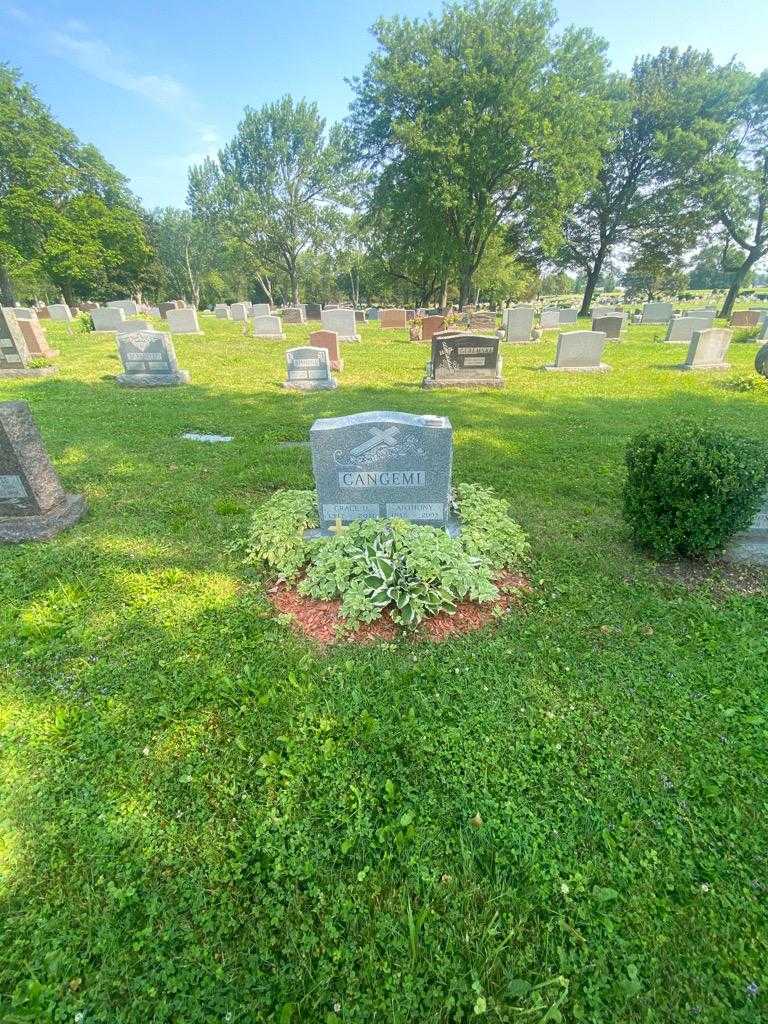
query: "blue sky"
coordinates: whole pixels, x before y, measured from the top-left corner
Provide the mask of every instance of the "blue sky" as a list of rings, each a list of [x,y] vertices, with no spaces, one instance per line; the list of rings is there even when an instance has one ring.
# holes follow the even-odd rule
[[[58,118],[84,141],[93,142],[130,180],[133,190],[147,206],[184,204],[187,167],[229,140],[245,105],[256,106],[287,93],[316,100],[324,117],[337,120],[345,114],[351,94],[344,78],[360,74],[373,43],[368,30],[378,16],[398,13],[417,16],[440,8],[434,0],[269,0],[224,0],[204,4],[193,0],[80,2],[76,0],[0,0],[0,59],[17,66]],[[616,68],[627,69],[637,54],[656,52],[663,44],[711,49],[720,62],[735,56],[754,72],[768,68],[768,0],[556,0],[562,22],[591,26],[610,43],[609,55]]]

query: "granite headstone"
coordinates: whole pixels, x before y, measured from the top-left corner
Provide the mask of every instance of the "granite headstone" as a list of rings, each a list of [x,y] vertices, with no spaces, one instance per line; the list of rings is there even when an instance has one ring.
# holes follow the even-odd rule
[[[353,310],[341,308],[326,308],[322,312],[321,321],[324,329],[333,331],[337,334],[340,341],[359,341],[360,337],[357,333],[356,321]]]
[[[431,358],[422,386],[428,389],[451,387],[463,388],[482,387],[503,387],[504,383],[501,375],[502,361],[499,356],[499,340],[496,336],[476,335],[461,332],[445,331],[433,336]]]
[[[690,342],[685,362],[679,368],[686,371],[701,370],[723,370],[729,368],[729,364],[725,362],[725,357],[732,338],[732,330],[712,328],[701,331],[695,331]]]
[[[612,369],[609,365],[602,362],[602,355],[606,340],[605,332],[581,331],[561,333],[558,338],[555,364],[546,365],[544,369],[550,371],[579,372],[604,372]]]
[[[287,379],[283,384],[284,388],[303,391],[326,390],[338,388],[338,382],[332,377],[329,354],[325,347],[303,346],[286,350]]]
[[[49,539],[80,520],[88,510],[84,498],[65,491],[45,451],[41,437],[26,402],[0,402],[0,541],[13,543]]]
[[[117,338],[118,347],[124,370],[117,378],[119,385],[130,387],[163,387],[176,386],[188,383],[190,379],[188,371],[179,369],[175,351],[170,335],[157,331],[150,330],[134,333],[119,334]]]
[[[354,520],[394,517],[455,531],[455,523],[450,514],[452,457],[452,427],[447,417],[421,416],[398,412],[370,412],[336,418],[315,420],[310,432],[313,472],[317,488],[321,532],[327,533],[337,520],[346,523]]]

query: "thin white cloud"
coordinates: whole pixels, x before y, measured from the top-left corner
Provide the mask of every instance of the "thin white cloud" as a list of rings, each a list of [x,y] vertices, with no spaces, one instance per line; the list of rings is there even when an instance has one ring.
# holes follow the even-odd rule
[[[218,143],[218,134],[215,127],[202,121],[198,102],[183,83],[169,74],[149,74],[133,69],[124,56],[95,34],[87,24],[78,19],[69,19],[63,27],[40,30],[40,24],[29,12],[15,5],[2,4],[0,11],[25,26],[36,25],[36,43],[45,47],[49,52],[94,78],[124,91],[140,96],[148,102],[164,110],[195,132],[207,155]]]

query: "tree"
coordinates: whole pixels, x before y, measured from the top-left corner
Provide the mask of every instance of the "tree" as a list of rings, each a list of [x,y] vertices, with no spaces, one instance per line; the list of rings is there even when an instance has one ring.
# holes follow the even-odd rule
[[[271,291],[269,277],[282,272],[288,278],[291,302],[299,303],[299,266],[302,255],[312,248],[320,248],[327,243],[331,217],[337,205],[346,199],[348,180],[344,174],[349,165],[348,140],[340,126],[333,126],[326,137],[326,123],[319,115],[316,104],[285,97],[256,111],[247,107],[234,139],[219,153],[218,166],[210,162],[202,168],[193,168],[190,177],[191,187],[195,188],[201,177],[213,175],[232,232],[252,254],[257,274],[263,279],[266,291]]]
[[[516,238],[531,238],[550,250],[557,245],[564,213],[587,188],[598,166],[598,145],[605,114],[600,92],[605,73],[604,46],[588,31],[567,30],[560,38],[553,34],[554,10],[548,0],[471,0],[446,4],[441,16],[423,20],[402,18],[380,19],[372,29],[378,45],[360,80],[354,80],[355,95],[350,120],[362,148],[362,158],[377,176],[373,206],[387,206],[387,191],[395,186],[404,199],[419,197],[414,213],[421,220],[421,235],[443,230],[450,242],[450,257],[458,272],[461,302],[466,304],[473,292],[473,280],[490,240],[500,228],[516,227]],[[411,190],[402,183],[416,182]]]
[[[211,236],[204,223],[189,211],[168,207],[155,210],[152,216],[152,238],[158,257],[166,276],[168,289],[175,295],[184,296],[196,306],[200,304],[201,289],[206,276],[217,268],[215,237]]]
[[[727,135],[738,110],[746,75],[734,66],[716,67],[710,53],[665,48],[656,56],[636,60],[630,77],[612,76],[606,95],[610,101],[609,130],[596,185],[574,208],[565,225],[566,243],[561,254],[563,265],[582,268],[588,275],[579,315],[586,315],[606,261],[619,246],[637,245],[640,232],[665,233],[669,244],[678,254],[691,247],[707,221],[695,187],[696,175],[708,156]]]
[[[768,70],[758,77],[752,78],[740,110],[740,115],[729,136],[714,154],[702,179],[702,193],[704,201],[741,256],[733,271],[732,280],[719,316],[729,318],[739,291],[753,267],[768,254]]]
[[[741,253],[728,239],[726,242],[720,241],[708,245],[698,253],[689,272],[689,288],[696,290],[727,290],[733,282],[741,261]],[[742,286],[749,286],[752,274],[748,273],[742,280]]]
[[[145,239],[140,211],[123,178],[94,147],[80,144],[75,135],[58,123],[14,69],[0,63],[0,301],[10,304],[15,300],[11,279],[14,275],[33,279],[45,276],[72,302],[76,294],[86,297],[111,282],[128,289],[137,282],[151,255]]]
[[[659,296],[677,293],[687,287],[687,276],[682,263],[682,259],[678,257],[674,259],[661,247],[654,249],[649,246],[627,269],[623,279],[627,297],[643,296],[650,302]]]

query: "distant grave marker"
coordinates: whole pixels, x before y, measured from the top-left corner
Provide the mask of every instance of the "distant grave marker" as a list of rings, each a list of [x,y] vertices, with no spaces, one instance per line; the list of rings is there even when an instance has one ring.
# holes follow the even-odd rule
[[[338,388],[338,383],[332,376],[328,351],[323,347],[304,346],[286,350],[287,379],[283,384],[283,388],[303,391],[326,390]]]
[[[162,332],[150,330],[134,333],[119,334],[117,338],[118,348],[125,371],[116,378],[121,386],[151,388],[177,386],[189,383],[190,377],[187,371],[179,369],[175,351],[170,335]]]
[[[607,372],[612,368],[601,361],[606,339],[605,332],[581,331],[561,333],[558,338],[555,363],[543,367],[548,371],[573,372]]]
[[[499,338],[448,331],[433,335],[431,359],[422,386],[427,389],[450,387],[462,388],[485,387],[503,387],[504,383],[501,374],[502,361],[499,356]]]
[[[271,339],[284,339],[285,335],[282,329],[282,321],[278,316],[268,315],[258,315],[253,317],[253,336],[258,338]]]
[[[42,367],[33,367],[29,365],[32,360],[41,357],[30,353],[23,331],[13,312],[9,309],[0,308],[0,378],[16,378],[49,376],[55,373],[55,368],[50,366]]]
[[[679,368],[686,371],[705,370],[724,370],[729,368],[729,364],[724,361],[732,336],[732,331],[725,329],[712,329],[694,332],[690,343],[685,362]]]

